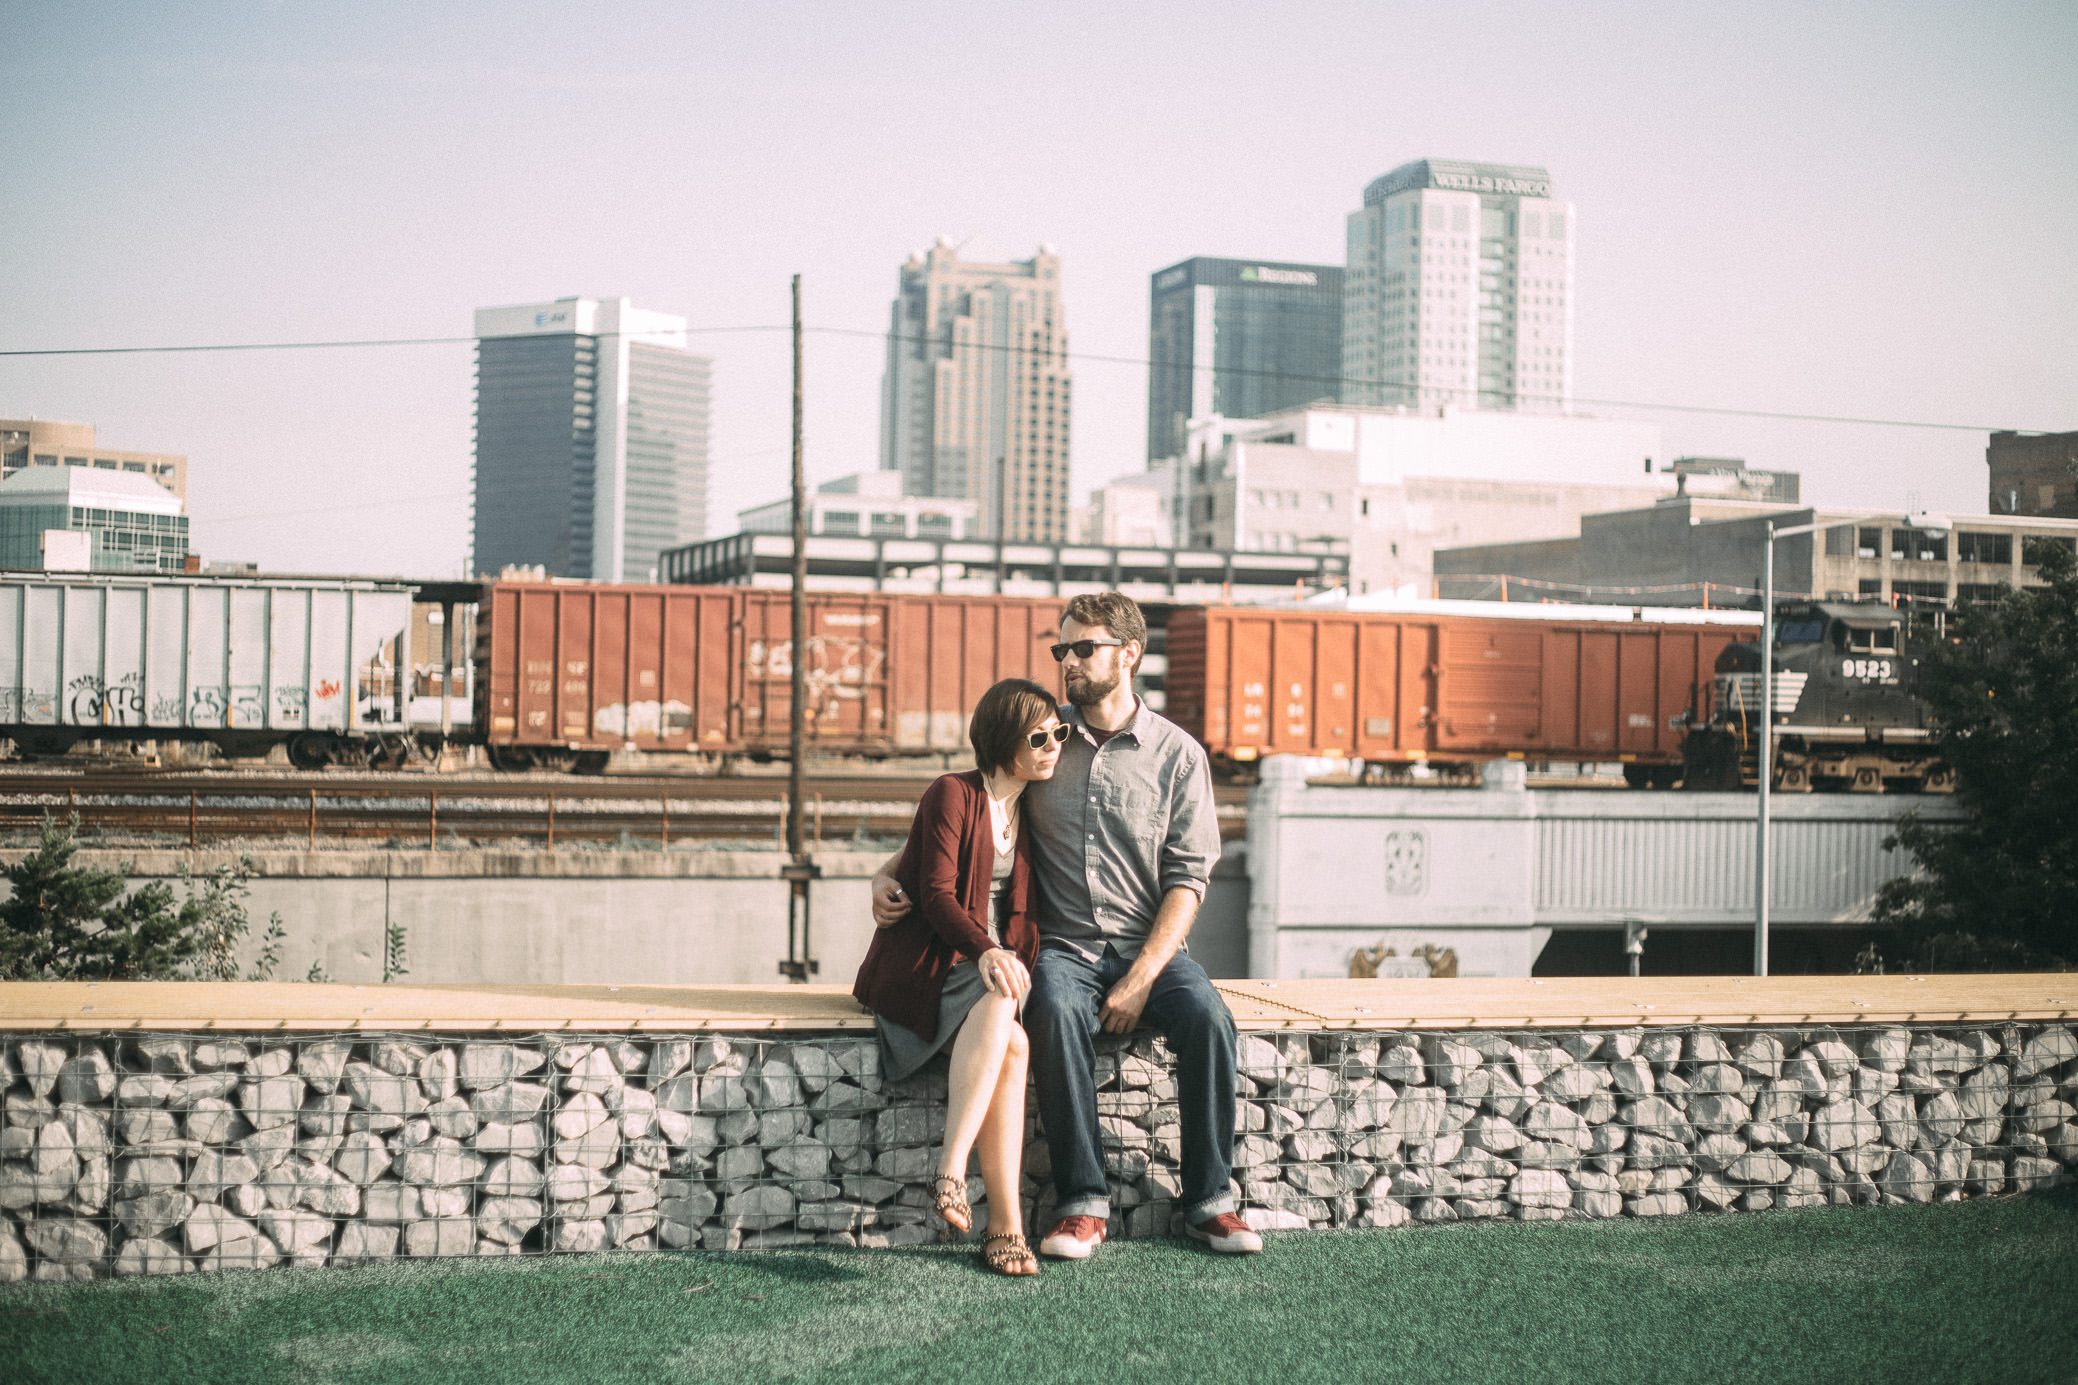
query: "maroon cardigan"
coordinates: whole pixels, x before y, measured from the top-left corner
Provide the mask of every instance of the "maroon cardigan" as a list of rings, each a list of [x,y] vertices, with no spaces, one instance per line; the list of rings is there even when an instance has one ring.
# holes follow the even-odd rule
[[[958,961],[975,958],[993,946],[987,934],[995,847],[986,793],[979,770],[941,776],[921,796],[895,875],[912,907],[901,920],[876,932],[856,979],[853,996],[874,1012],[928,1040],[936,1038],[939,1003],[945,977]],[[1021,821],[1009,887],[1011,900],[1002,943],[1031,967],[1036,961],[1039,937],[1030,906],[1031,879],[1027,836]]]

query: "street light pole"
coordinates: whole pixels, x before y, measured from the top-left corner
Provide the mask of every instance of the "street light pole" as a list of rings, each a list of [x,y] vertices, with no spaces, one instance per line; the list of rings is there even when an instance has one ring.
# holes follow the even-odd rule
[[[1774,609],[1774,544],[1779,534],[1772,520],[1765,523],[1763,575],[1763,622],[1761,636],[1761,675],[1758,696],[1760,729],[1757,749],[1758,831],[1756,846],[1756,880],[1755,931],[1753,957],[1754,976],[1768,976],[1771,868],[1770,851],[1770,800],[1772,773],[1772,656]]]

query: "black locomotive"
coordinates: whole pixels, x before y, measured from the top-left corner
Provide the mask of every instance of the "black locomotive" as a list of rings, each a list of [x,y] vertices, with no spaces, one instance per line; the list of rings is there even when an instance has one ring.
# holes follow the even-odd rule
[[[1915,692],[1920,653],[1940,632],[1930,620],[1878,604],[1800,602],[1778,606],[1775,624],[1772,787],[1793,793],[1832,788],[1863,792],[1953,792],[1954,776],[1935,751],[1928,706]],[[1684,741],[1684,783],[1691,789],[1732,790],[1757,784],[1760,647],[1756,642],[1729,645],[1717,659],[1707,719],[1694,723]]]

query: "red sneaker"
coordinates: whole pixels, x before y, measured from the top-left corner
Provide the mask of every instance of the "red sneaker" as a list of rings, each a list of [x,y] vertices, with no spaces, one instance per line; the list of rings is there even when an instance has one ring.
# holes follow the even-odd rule
[[[1264,1247],[1263,1239],[1237,1214],[1230,1212],[1216,1215],[1202,1222],[1186,1224],[1187,1235],[1204,1243],[1217,1254],[1243,1254],[1260,1253]]]
[[[1089,1258],[1106,1237],[1106,1220],[1088,1215],[1072,1215],[1059,1219],[1040,1242],[1039,1253],[1047,1258],[1080,1260]]]

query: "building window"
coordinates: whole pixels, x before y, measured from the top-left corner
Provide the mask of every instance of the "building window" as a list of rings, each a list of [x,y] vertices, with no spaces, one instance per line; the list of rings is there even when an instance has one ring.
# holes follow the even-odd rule
[[[820,533],[836,535],[857,535],[859,531],[859,514],[855,512],[826,511],[823,515]]]
[[[1857,557],[1863,559],[1877,559],[1881,556],[1882,534],[1881,528],[1860,528],[1858,532]]]
[[[1927,534],[1915,529],[1898,528],[1891,531],[1891,559],[1901,561],[1945,561],[1947,545],[1946,535]]]
[[[2012,535],[2004,533],[1988,533],[1961,531],[1956,534],[1957,557],[1959,562],[2010,565],[2012,557]]]

